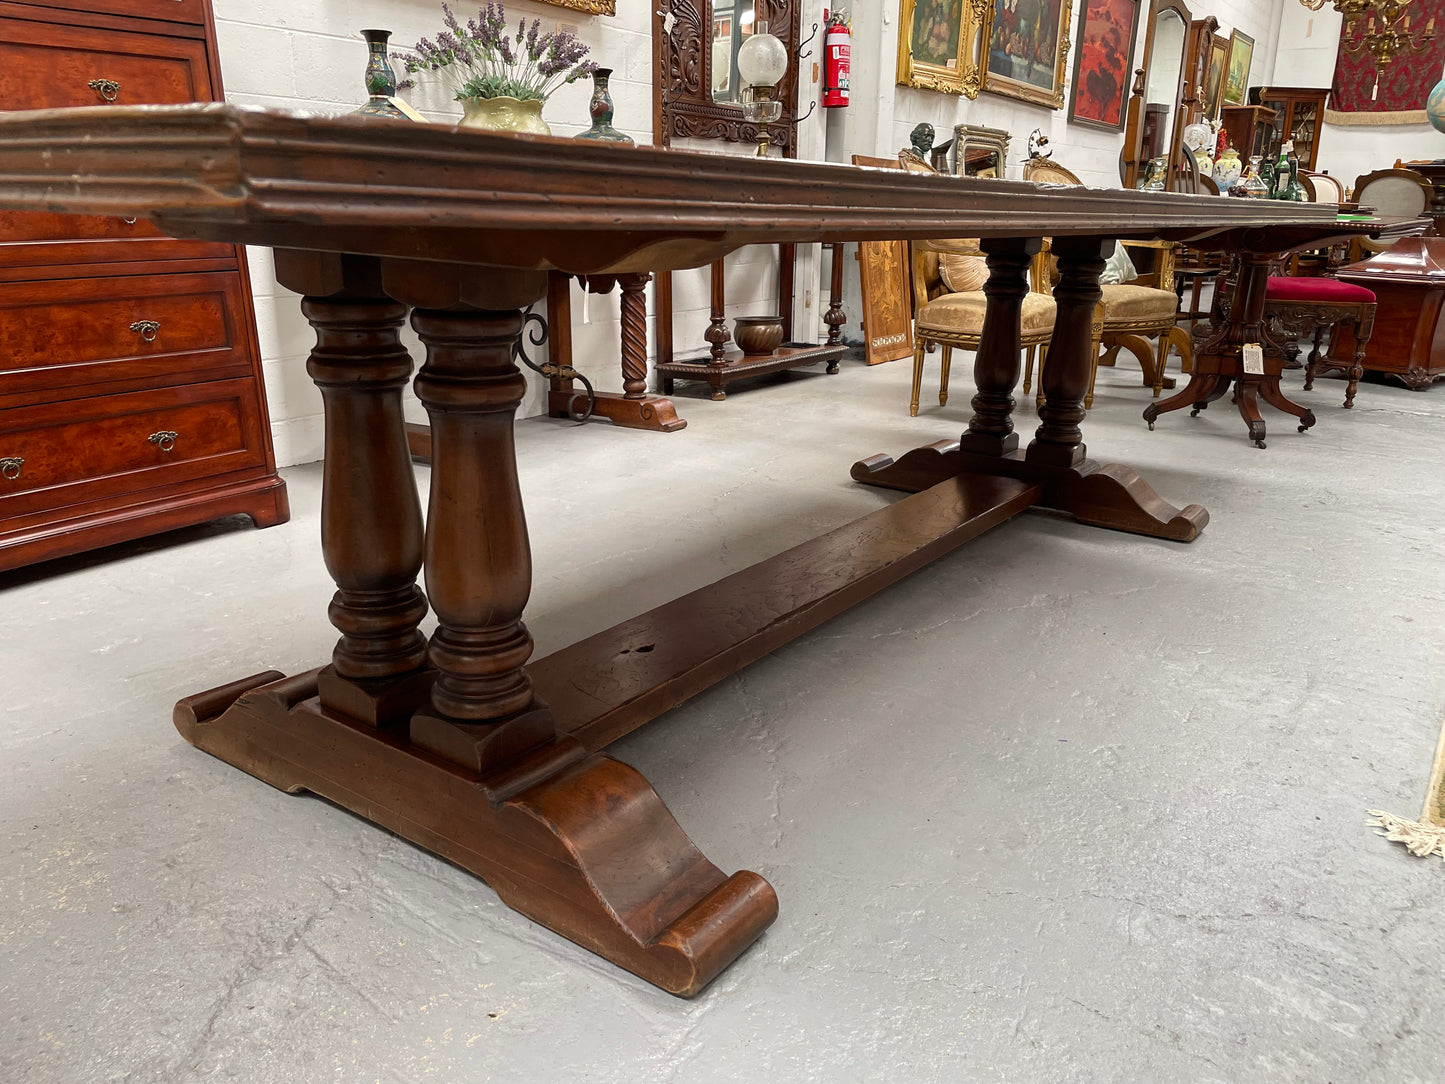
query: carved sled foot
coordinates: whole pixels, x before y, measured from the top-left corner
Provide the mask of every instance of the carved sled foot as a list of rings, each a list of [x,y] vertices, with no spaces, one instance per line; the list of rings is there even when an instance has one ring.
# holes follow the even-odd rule
[[[1132,468],[1117,464],[1102,464],[1086,459],[1070,467],[1052,467],[1029,462],[1020,452],[997,457],[966,452],[955,442],[941,441],[912,450],[896,461],[885,455],[877,455],[853,464],[852,478],[862,483],[913,492],[930,487],[947,478],[962,474],[1003,476],[1029,482],[1041,488],[1037,506],[1068,513],[1081,523],[1177,541],[1192,541],[1209,522],[1208,512],[1196,503],[1180,509],[1164,501]]]
[[[1045,495],[1040,505],[1068,513],[1081,523],[1181,542],[1194,541],[1209,521],[1208,511],[1196,503],[1180,509],[1163,500],[1133,468],[1120,464],[1103,464],[1085,460],[1076,466],[1060,472],[1051,484],[1044,482]]]
[[[508,906],[672,994],[692,997],[746,949],[777,916],[777,896],[765,879],[746,870],[727,877],[698,851],[641,774],[608,756],[589,754],[571,738],[556,739],[484,776],[450,763],[408,742],[405,727],[379,729],[326,710],[317,698],[317,671],[288,678],[272,670],[180,701],[173,713],[178,730],[192,744],[291,794],[310,790],[485,878]]]
[[[959,442],[943,440],[912,449],[896,461],[886,454],[878,454],[855,462],[850,471],[852,479],[863,484],[909,492],[919,492],[961,472]]]
[[[615,426],[665,433],[681,431],[688,423],[678,416],[673,402],[666,397],[648,396],[638,399],[630,399],[616,393],[598,392],[594,398],[592,416],[609,419]],[[579,416],[586,407],[587,398],[584,392],[553,392],[549,393],[550,410],[558,416]]]

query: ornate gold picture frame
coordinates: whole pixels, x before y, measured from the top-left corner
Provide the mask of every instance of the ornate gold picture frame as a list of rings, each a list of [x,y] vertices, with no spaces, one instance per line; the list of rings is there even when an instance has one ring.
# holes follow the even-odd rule
[[[597,15],[616,16],[616,0],[541,0],[541,2],[589,14]]]
[[[976,98],[982,86],[981,47],[992,0],[900,0],[897,83],[921,89],[962,95],[971,99]]]
[[[988,14],[988,26],[982,58],[983,90],[1060,110],[1065,104],[1065,71],[1070,46],[1071,0],[1031,0],[1030,4],[1016,0],[992,0]],[[1022,17],[1026,10],[1039,17],[1030,20]]]

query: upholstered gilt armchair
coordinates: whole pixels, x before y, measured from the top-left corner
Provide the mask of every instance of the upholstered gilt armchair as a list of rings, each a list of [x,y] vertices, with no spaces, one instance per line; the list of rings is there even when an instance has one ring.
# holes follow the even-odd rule
[[[947,403],[952,348],[976,351],[980,345],[987,303],[983,290],[989,271],[976,240],[915,241],[911,246],[911,264],[914,301],[915,346],[910,416],[918,415],[925,355],[936,344],[941,354],[940,407]],[[1031,292],[1024,297],[1021,316],[1022,342],[1028,354],[1028,364],[1031,369],[1035,352],[1046,352],[1052,334],[1055,316],[1055,302],[1049,293]]]
[[[1112,365],[1120,352],[1126,349],[1139,360],[1144,386],[1151,387],[1156,398],[1165,385],[1165,370],[1169,353],[1177,351],[1186,372],[1193,362],[1189,335],[1175,324],[1180,299],[1169,282],[1161,282],[1159,287],[1122,283],[1103,285],[1101,344],[1103,352],[1095,351],[1095,364],[1085,401],[1085,408],[1092,406],[1097,369],[1100,364]],[[1082,182],[1066,168],[1046,159],[1031,159],[1024,164],[1024,180],[1082,187]],[[1053,263],[1046,248],[1035,262],[1035,289],[1048,289],[1053,280]],[[1031,373],[1026,370],[1023,390],[1027,395],[1031,385]],[[1173,251],[1163,250],[1160,256],[1167,260]]]

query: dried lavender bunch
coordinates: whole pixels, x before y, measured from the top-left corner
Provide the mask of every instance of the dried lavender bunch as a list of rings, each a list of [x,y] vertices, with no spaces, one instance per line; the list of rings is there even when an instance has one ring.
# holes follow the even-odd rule
[[[451,86],[457,99],[507,97],[546,100],[558,87],[592,74],[599,65],[585,58],[588,49],[570,29],[543,33],[539,18],[528,24],[525,18],[519,21],[515,38],[508,37],[504,5],[490,2],[462,27],[449,5],[443,2],[444,28],[434,40],[418,39],[415,54],[400,54],[408,73],[435,72]]]

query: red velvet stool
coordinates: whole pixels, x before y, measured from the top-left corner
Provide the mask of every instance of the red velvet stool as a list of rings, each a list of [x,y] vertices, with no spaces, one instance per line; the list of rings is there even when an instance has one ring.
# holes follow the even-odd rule
[[[1298,357],[1300,338],[1312,334],[1312,349],[1307,361],[1304,389],[1311,391],[1316,374],[1323,371],[1338,370],[1347,372],[1348,378],[1344,407],[1352,407],[1359,379],[1363,374],[1365,347],[1371,335],[1376,311],[1376,295],[1366,288],[1332,278],[1314,277],[1271,276],[1267,281],[1265,316],[1273,328],[1290,338],[1292,344],[1286,348],[1291,357]],[[1321,344],[1325,329],[1340,324],[1353,325],[1356,349],[1352,365],[1322,357]]]

